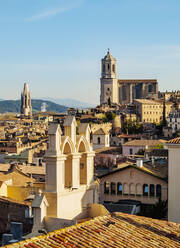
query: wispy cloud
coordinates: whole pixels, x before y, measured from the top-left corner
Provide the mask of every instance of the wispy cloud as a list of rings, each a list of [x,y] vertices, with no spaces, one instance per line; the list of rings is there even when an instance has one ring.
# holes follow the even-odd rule
[[[27,18],[26,17],[26,21],[32,22],[48,18],[55,16],[62,13],[67,12],[71,10],[80,6],[81,3],[82,5],[83,0],[74,0],[73,3],[69,4],[68,6],[64,6],[58,7],[43,11],[37,14],[31,16]]]

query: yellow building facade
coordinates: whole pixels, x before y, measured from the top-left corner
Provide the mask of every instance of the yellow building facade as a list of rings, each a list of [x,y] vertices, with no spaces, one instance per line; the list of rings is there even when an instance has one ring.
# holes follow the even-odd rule
[[[140,119],[141,122],[145,122],[160,123],[163,118],[163,101],[159,100],[138,99],[134,100],[134,102],[136,109],[139,115]],[[165,117],[167,118],[173,107],[173,103],[169,102],[166,102],[165,105]]]

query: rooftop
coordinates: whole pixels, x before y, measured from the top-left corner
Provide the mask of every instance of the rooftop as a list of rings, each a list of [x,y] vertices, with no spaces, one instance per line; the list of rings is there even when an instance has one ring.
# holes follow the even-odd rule
[[[157,83],[157,79],[120,79],[119,78],[118,83]]]
[[[153,166],[147,163],[144,163],[142,167],[140,167],[135,164],[125,163],[123,163],[118,165],[118,169],[115,169],[111,171],[100,176],[98,177],[101,178],[102,178],[112,174],[117,173],[123,170],[130,168],[134,168],[152,176],[159,178],[159,179],[167,181],[167,165],[162,166],[157,164],[153,167]]]
[[[147,146],[154,147],[160,144],[163,144],[167,141],[161,140],[133,140],[129,141],[122,145],[125,146]]]
[[[169,144],[180,144],[180,137],[175,137],[177,138],[172,139],[167,142]]]
[[[97,130],[92,134],[99,135],[107,135],[110,133],[106,130],[108,129],[102,128],[101,128]]]
[[[138,216],[121,213],[115,213],[113,214],[94,218],[94,219],[89,221],[59,230],[37,237],[32,238],[28,240],[22,241],[18,243],[5,246],[8,248],[22,248],[24,247],[29,248],[52,247],[56,248],[60,247],[89,248],[100,248],[104,247],[108,248],[113,247],[113,248],[122,247],[130,248],[141,247],[145,248],[156,247],[170,248],[171,247],[176,248],[174,247],[180,248],[180,224],[157,220]]]
[[[143,99],[136,99],[133,101],[138,102],[144,104],[152,104],[150,105],[155,104],[159,104],[157,105],[162,104],[163,104],[163,100],[157,100]],[[169,104],[170,105],[174,103],[171,102],[167,102],[165,103],[166,105]]]

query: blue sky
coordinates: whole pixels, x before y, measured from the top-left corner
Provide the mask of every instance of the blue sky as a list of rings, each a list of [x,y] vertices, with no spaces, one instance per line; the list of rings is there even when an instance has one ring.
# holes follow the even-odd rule
[[[180,81],[180,17],[179,13],[180,9],[180,0],[26,0],[0,0],[0,83],[1,89],[0,98],[9,99],[14,99],[18,98],[25,82],[29,83],[33,98],[41,97],[72,98],[92,103],[99,103],[100,85],[99,81],[100,75],[100,62],[109,47],[112,54],[117,60],[118,78],[157,78],[159,81],[159,90],[178,90]]]

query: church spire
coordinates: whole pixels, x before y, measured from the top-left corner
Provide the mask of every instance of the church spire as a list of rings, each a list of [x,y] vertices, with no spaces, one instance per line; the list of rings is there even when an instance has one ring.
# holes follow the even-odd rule
[[[21,115],[23,116],[30,117],[32,114],[31,99],[31,97],[28,84],[26,83],[25,82],[23,92],[21,94]]]

